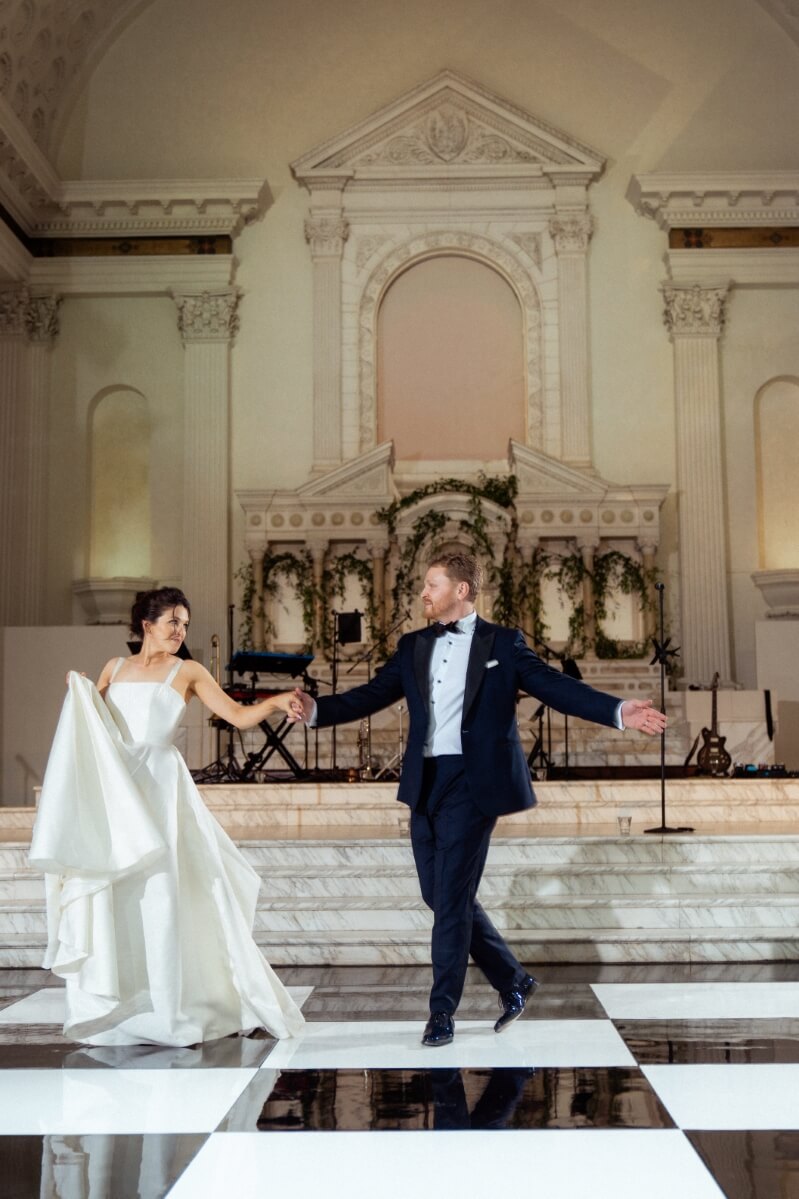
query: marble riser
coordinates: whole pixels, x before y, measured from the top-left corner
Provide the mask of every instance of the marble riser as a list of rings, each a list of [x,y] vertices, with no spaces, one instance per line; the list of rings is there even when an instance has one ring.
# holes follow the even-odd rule
[[[735,868],[696,871],[692,866],[656,867],[627,864],[564,866],[489,867],[480,885],[481,901],[532,901],[564,897],[593,899],[597,896],[662,898],[740,895],[753,896],[799,895],[799,866],[782,869],[744,864]],[[418,883],[415,869],[410,865],[400,870],[380,866],[333,869],[328,873],[265,870],[262,875],[262,896],[266,903],[278,900],[353,900],[381,896],[410,900],[418,899]],[[44,885],[41,876],[34,871],[5,878],[0,869],[0,901],[44,902]]]
[[[507,940],[519,960],[531,964],[604,963],[608,964],[761,962],[796,961],[799,957],[799,937],[781,928],[741,928],[731,932],[712,928],[689,931],[597,930],[588,935],[581,931],[567,930],[508,931]],[[430,967],[429,933],[425,932],[412,935],[367,939],[361,934],[282,934],[275,937],[260,930],[255,939],[274,967],[303,966],[366,965],[373,966],[418,965]],[[44,943],[25,935],[0,941],[0,968],[38,968],[42,963]]]
[[[711,928],[730,931],[744,927],[797,929],[799,917],[799,897],[749,900],[740,897],[698,902],[689,897],[661,898],[654,904],[644,904],[632,899],[615,899],[605,902],[586,899],[563,902],[542,899],[532,904],[485,902],[489,917],[501,931],[567,929],[575,931],[630,930],[664,931]],[[284,909],[278,901],[257,909],[254,929],[274,934],[338,934],[344,932],[378,938],[391,937],[431,930],[431,913],[417,900],[381,901],[374,897],[340,902],[321,911],[316,900],[288,901]],[[43,945],[46,940],[46,920],[43,905],[23,902],[0,905],[0,944],[17,935],[40,938]]]

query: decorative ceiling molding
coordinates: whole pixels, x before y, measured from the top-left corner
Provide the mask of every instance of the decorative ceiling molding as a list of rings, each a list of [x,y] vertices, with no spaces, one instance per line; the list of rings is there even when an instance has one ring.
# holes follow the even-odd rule
[[[795,43],[799,46],[799,0],[758,0],[759,4],[781,27]]]
[[[655,219],[662,229],[722,226],[773,225],[799,225],[799,171],[770,171],[769,172],[691,173],[652,173],[633,176],[627,190],[627,197],[639,215]]]
[[[604,160],[598,153],[452,71],[444,70],[430,81],[410,91],[352,128],[320,145],[291,165],[296,178],[312,191],[346,186],[350,182],[394,182],[400,174],[407,185],[409,178],[418,183],[442,178],[485,183],[498,179],[538,177],[555,185],[585,187],[603,171]]]

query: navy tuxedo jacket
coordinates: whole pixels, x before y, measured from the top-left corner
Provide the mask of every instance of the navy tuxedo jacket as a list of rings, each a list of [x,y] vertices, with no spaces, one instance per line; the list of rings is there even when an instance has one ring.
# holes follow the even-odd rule
[[[461,736],[466,782],[474,802],[486,815],[495,817],[533,806],[536,802],[531,783],[530,772],[519,737],[516,721],[516,697],[521,690],[560,712],[613,727],[619,700],[549,667],[527,645],[520,631],[487,622],[477,617],[468,664],[461,721]],[[397,798],[414,809],[421,798],[424,746],[428,730],[430,661],[435,638],[431,627],[403,635],[394,654],[369,683],[338,695],[318,699],[317,726],[321,727],[361,719],[406,698],[410,725]]]

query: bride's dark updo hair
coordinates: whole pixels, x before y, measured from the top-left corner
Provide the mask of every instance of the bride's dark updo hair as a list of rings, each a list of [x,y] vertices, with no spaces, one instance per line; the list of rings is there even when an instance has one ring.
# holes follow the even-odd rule
[[[171,587],[165,587],[137,593],[131,611],[130,632],[134,637],[144,639],[144,622],[155,623],[163,613],[178,606],[183,606],[191,617],[191,611],[189,602],[184,594],[180,589]]]

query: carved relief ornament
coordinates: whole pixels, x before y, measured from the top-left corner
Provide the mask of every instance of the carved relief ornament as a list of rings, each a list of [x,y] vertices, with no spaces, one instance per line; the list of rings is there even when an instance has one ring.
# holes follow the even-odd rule
[[[553,239],[557,253],[586,253],[593,230],[593,219],[590,214],[582,213],[569,216],[557,216],[551,219],[549,225],[550,233]]]
[[[194,295],[178,294],[174,296],[178,311],[178,327],[184,342],[199,341],[227,341],[234,337],[239,328],[238,306],[240,299],[240,292],[236,289],[218,293],[211,293],[207,291]]]
[[[52,295],[42,296],[31,296],[27,288],[20,288],[0,293],[0,334],[8,336],[26,336],[31,342],[42,343],[50,342],[58,333],[58,310],[61,300],[59,296]]]
[[[704,288],[697,284],[689,287],[678,287],[667,284],[662,287],[665,304],[663,321],[671,335],[692,335],[720,336],[724,325],[728,290],[726,286]]]
[[[349,223],[342,217],[318,217],[312,216],[306,219],[304,228],[306,240],[310,245],[312,257],[340,257],[349,234]]]

